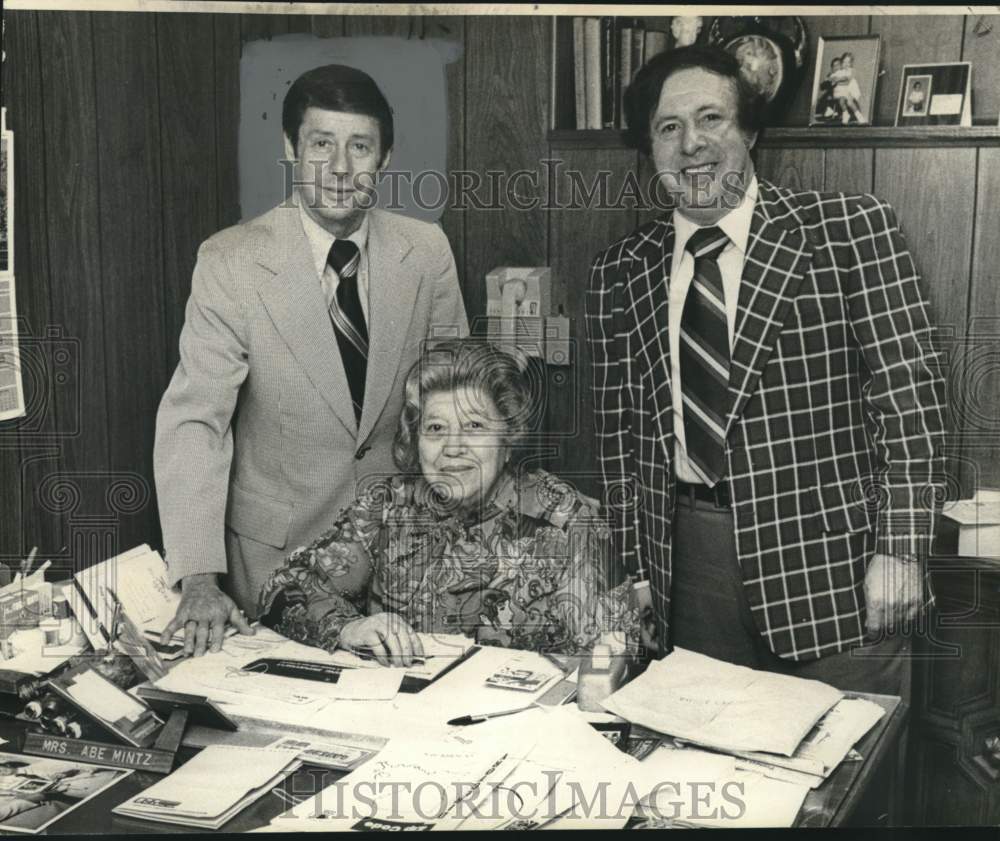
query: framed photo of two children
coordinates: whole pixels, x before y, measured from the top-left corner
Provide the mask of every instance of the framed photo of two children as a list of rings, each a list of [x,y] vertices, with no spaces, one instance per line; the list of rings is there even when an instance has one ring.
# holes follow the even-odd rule
[[[878,35],[862,36],[818,37],[810,116],[810,125],[870,125],[879,69],[879,57],[880,39]]]

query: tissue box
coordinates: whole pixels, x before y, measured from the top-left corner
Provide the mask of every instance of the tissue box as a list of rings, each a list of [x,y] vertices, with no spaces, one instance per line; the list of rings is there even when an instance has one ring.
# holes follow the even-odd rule
[[[958,524],[958,555],[967,557],[1000,558],[1000,490],[986,490],[980,489],[972,499],[960,500],[945,505],[941,514]]]

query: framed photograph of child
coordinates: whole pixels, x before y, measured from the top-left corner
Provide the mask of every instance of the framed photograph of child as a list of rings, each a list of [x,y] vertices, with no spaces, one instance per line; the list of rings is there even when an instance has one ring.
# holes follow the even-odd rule
[[[810,125],[848,126],[870,124],[879,68],[880,36],[858,36],[818,37],[810,115]]]
[[[952,62],[948,63],[912,64],[903,66],[895,122],[895,126],[929,126],[938,125],[971,126],[971,64],[967,62]]]

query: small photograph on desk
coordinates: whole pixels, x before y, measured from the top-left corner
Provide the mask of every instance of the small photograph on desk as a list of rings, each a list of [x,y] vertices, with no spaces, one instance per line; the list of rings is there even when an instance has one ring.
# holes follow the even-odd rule
[[[0,752],[0,831],[35,833],[42,831],[63,815],[96,796],[133,772],[129,770],[108,768],[54,759]]]
[[[487,686],[504,689],[508,689],[526,692],[536,692],[553,679],[562,675],[552,667],[539,667],[534,664],[528,664],[518,658],[507,663],[487,678],[485,682]]]

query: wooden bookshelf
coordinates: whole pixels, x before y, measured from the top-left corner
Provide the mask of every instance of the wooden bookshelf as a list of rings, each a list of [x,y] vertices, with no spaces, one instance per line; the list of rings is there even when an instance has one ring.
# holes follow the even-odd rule
[[[861,126],[833,127],[826,126],[806,127],[775,127],[767,129],[760,137],[757,145],[764,148],[833,148],[845,146],[871,148],[908,148],[924,146],[941,147],[957,146],[966,147],[981,147],[1000,146],[1000,126],[979,125],[971,127],[883,127]],[[619,130],[598,130],[582,131],[553,128],[548,134],[549,143],[554,147],[566,149],[619,149],[626,148]]]
[[[941,126],[802,126],[808,119],[808,92],[812,70],[811,64],[802,77],[796,108],[790,108],[784,119],[791,125],[768,128],[760,137],[757,145],[762,148],[831,148],[1000,147],[1000,126],[993,107],[988,103],[986,115],[975,116],[973,127]],[[550,105],[548,142],[554,148],[589,150],[616,150],[625,148],[620,129],[575,130],[575,118],[572,16],[553,17]],[[671,16],[652,16],[638,19],[640,23],[650,29],[669,31]],[[822,19],[808,18],[811,43],[831,25]],[[895,102],[895,88],[884,83],[876,99]],[[874,116],[876,123],[892,121],[892,113]],[[704,17],[704,31],[710,24],[712,17]]]

